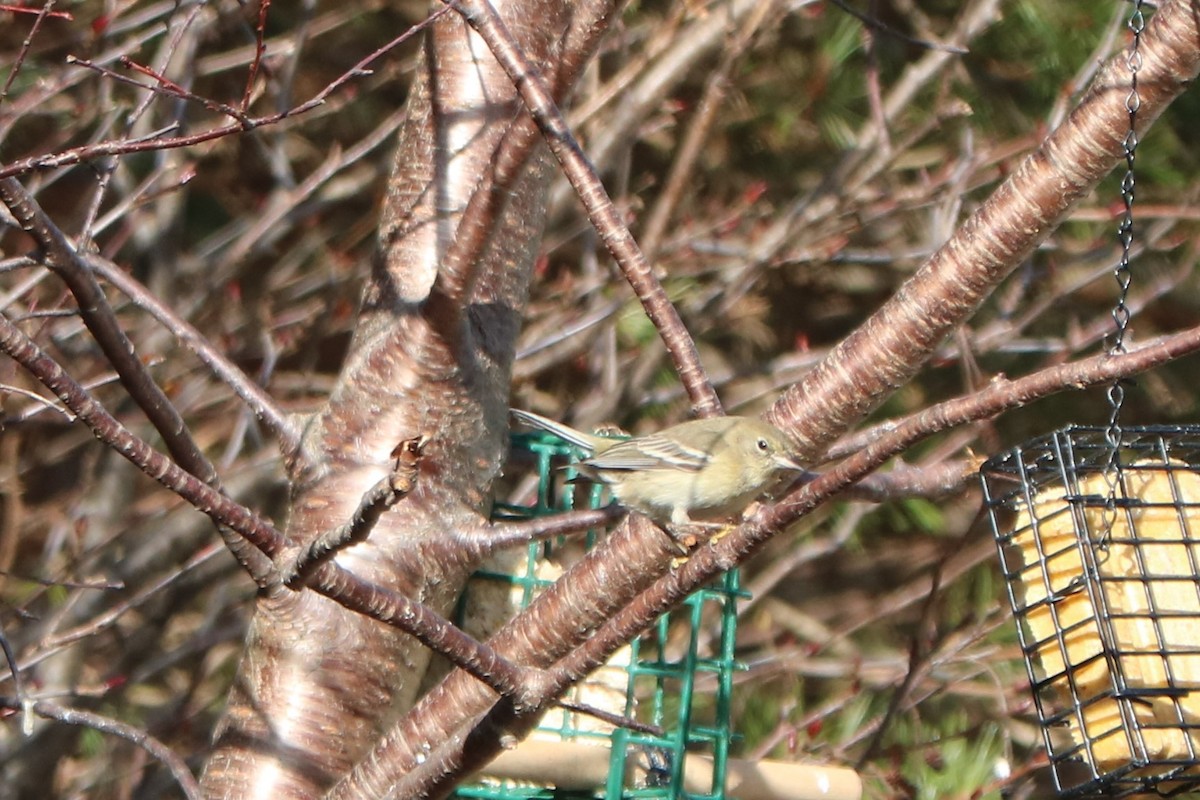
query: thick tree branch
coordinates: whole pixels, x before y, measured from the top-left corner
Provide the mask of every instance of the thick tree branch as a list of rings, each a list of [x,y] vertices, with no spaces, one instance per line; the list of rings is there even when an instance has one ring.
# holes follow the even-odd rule
[[[1200,351],[1200,327],[1162,338],[1121,356],[1104,355],[1047,369],[1016,380],[999,378],[977,393],[932,406],[900,424],[860,452],[759,513],[735,531],[698,550],[680,569],[670,572],[599,629],[585,644],[552,668],[553,684],[588,672],[607,658],[607,654],[639,633],[683,598],[743,561],[772,536],[829,499],[845,491],[895,455],[930,436],[958,426],[996,416],[1060,392],[1102,386]]]
[[[1070,208],[1105,176],[1121,156],[1129,118],[1125,103],[1129,92],[1128,56],[1123,52],[1109,62],[1075,110],[955,234],[886,304],[837,347],[833,353],[778,400],[768,417],[796,438],[801,461],[813,462],[835,438],[914,376],[947,335],[969,318],[996,286],[1055,228]],[[1165,1],[1151,20],[1141,40],[1142,67],[1138,75],[1140,129],[1148,128],[1168,104],[1189,86],[1200,69],[1200,34],[1196,4],[1188,0]]]
[[[968,223],[955,252],[962,257],[962,242],[986,243],[986,248],[971,259],[934,257],[941,269],[924,268],[890,305],[813,374],[817,390],[808,392],[808,382],[787,394],[776,419],[796,433],[810,458],[909,376],[953,326],[960,324],[995,284],[1051,226],[1031,225],[1029,220],[1056,219],[1083,190],[1103,174],[1103,169],[1079,170],[1079,166],[1112,165],[1122,136],[1112,135],[1067,152],[1051,147],[1041,160],[1047,174],[1033,203],[1020,203],[1011,182],[999,190],[1001,197],[990,204],[1007,210]],[[476,729],[466,749],[469,727],[459,727],[446,719],[446,708],[454,708],[463,720],[482,712],[489,701],[453,676],[418,705],[330,796],[367,798],[397,787],[405,797],[439,792],[486,756],[493,717]],[[667,606],[639,600],[633,608],[612,616],[655,575],[653,570],[630,570],[603,590],[603,602],[583,590],[604,568],[605,555],[628,567],[640,562],[616,558],[618,551],[634,559],[651,558],[648,539],[636,542],[619,531],[600,549],[595,562],[582,562],[491,641],[501,653],[532,652],[541,658],[569,652],[586,638],[587,620],[620,619],[631,613],[635,622],[619,634],[631,637],[645,621],[636,613],[652,607],[657,613]],[[1156,19],[1142,42],[1145,50],[1154,33],[1185,51],[1175,59],[1160,51],[1153,60],[1147,53],[1146,81],[1155,83],[1154,99],[1143,98],[1144,122],[1149,122],[1194,73],[1196,56],[1194,19],[1186,21],[1182,42],[1176,32],[1162,32],[1181,21]],[[1124,95],[1110,68],[1108,95],[1085,105],[1084,121],[1106,114],[1114,131],[1125,125]],[[737,557],[721,555],[736,543],[753,548],[766,539],[746,538],[745,527],[723,540],[706,578],[737,563]],[[449,741],[449,745],[434,754],[410,749],[412,742]],[[705,547],[684,569],[697,569],[709,556]],[[1055,154],[1064,158],[1057,166],[1068,174],[1059,179],[1052,176]],[[674,586],[678,573],[659,578],[659,585]],[[1179,3],[1160,9],[1159,18],[1179,11]],[[555,623],[578,631],[572,635],[550,630]],[[1073,119],[1067,123],[1087,132],[1090,126]],[[573,620],[564,624],[561,616],[565,611]],[[396,776],[412,771],[400,784]],[[1069,186],[1064,199],[1060,180]],[[530,81],[519,83],[524,95]],[[855,367],[870,377],[856,377]],[[1078,137],[1093,142],[1096,135]],[[556,613],[542,616],[551,607]]]
[[[584,642],[597,622],[613,616],[633,597],[669,569],[678,551],[670,537],[640,515],[632,515],[605,538],[600,546],[590,551],[559,580],[535,598],[531,605],[504,626],[486,642],[499,654],[521,654],[520,663],[546,668]],[[495,698],[484,686],[460,673],[454,673],[420,699],[411,712],[393,726],[365,759],[327,794],[327,800],[366,800],[388,796],[413,797],[422,796],[414,787],[436,772],[450,785],[453,776],[463,776],[485,763],[492,752],[485,743],[467,742],[465,736],[472,721],[494,704]],[[405,775],[419,767],[420,776],[416,785]],[[430,751],[423,743],[444,742],[443,746]]]
[[[460,546],[459,536],[484,524],[507,441],[507,413],[513,351],[542,229],[545,187],[550,176],[548,154],[535,137],[528,148],[513,146],[510,187],[498,173],[490,186],[501,139],[514,133],[520,105],[511,82],[476,34],[453,13],[433,27],[421,52],[379,225],[379,246],[348,355],[327,403],[306,426],[298,459],[288,465],[293,483],[287,535],[304,544],[350,519],[359,501],[384,473],[396,441],[428,434],[417,488],[391,511],[382,515],[366,541],[339,553],[335,562],[370,582],[445,614],[478,563],[478,551]],[[373,624],[305,591],[291,596],[260,598],[237,681],[202,784],[214,795],[234,794],[250,783],[277,797],[310,797],[339,779],[370,749],[384,723],[416,697],[431,653],[411,636],[380,635]],[[613,9],[609,3],[567,4],[547,1],[505,5],[506,19],[541,70],[566,87],[575,81],[603,32]],[[487,231],[462,231],[463,254],[479,249],[479,257],[439,283],[441,272],[476,192],[494,195],[476,203]],[[464,306],[435,308],[439,296],[460,298]],[[341,734],[335,743],[326,735],[332,725]]]
[[[732,532],[701,547],[681,567],[666,572],[648,588],[614,614],[548,670],[544,687],[546,703],[602,664],[616,651],[689,595],[742,562],[775,534],[875,470],[890,458],[928,436],[1019,407],[1058,392],[1104,385],[1116,380],[1200,351],[1200,327],[1168,337],[1119,357],[1106,355],[1048,369],[1018,380],[998,379],[981,392],[931,407],[880,438],[870,446],[758,514]],[[462,775],[490,759],[503,746],[495,730],[519,736],[535,725],[538,711],[524,716],[509,703],[496,704],[487,712],[477,703],[463,708],[476,716],[462,728],[446,734],[444,747],[409,763],[406,775],[390,788],[396,797],[421,798],[441,796]],[[489,642],[502,654],[509,654],[510,641],[498,636]],[[330,794],[338,798],[363,796]]]

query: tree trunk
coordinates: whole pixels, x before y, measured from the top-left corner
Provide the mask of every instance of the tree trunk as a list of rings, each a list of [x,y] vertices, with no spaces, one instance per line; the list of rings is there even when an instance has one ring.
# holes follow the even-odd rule
[[[364,296],[360,322],[335,390],[324,409],[308,422],[300,452],[289,466],[293,485],[287,533],[291,543],[304,543],[347,522],[365,492],[386,474],[398,441],[427,435],[416,491],[385,514],[366,540],[336,557],[347,569],[447,613],[475,564],[455,538],[485,521],[490,511],[490,488],[505,455],[510,370],[532,262],[540,239],[549,166],[546,152],[523,113],[510,80],[458,16],[449,12],[428,32],[382,214],[380,247]],[[260,595],[233,693],[202,781],[207,797],[316,797],[355,763],[394,716],[411,705],[431,654],[414,640],[312,592],[279,588]],[[534,63],[562,90],[576,77],[599,36],[607,5],[596,11],[556,1],[497,4],[507,24]]]

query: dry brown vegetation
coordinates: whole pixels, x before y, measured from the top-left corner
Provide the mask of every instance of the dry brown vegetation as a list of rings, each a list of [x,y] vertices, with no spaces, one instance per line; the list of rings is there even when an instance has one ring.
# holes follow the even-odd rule
[[[828,2],[636,3],[615,23],[567,106],[572,126],[696,342],[701,360],[729,413],[759,414],[877,309],[1072,109],[1100,64],[1127,43],[1125,3],[892,2],[863,4],[870,26]],[[358,72],[357,63],[426,17],[424,4],[270,4],[257,53],[259,6],[231,2],[103,4],[92,0],[38,14],[0,11],[0,177],[17,177],[53,222],[101,268],[124,270],[256,382],[289,415],[316,412],[333,388],[356,323],[393,148],[421,39],[402,42]],[[742,613],[738,706],[745,753],[859,765],[871,796],[964,797],[1031,792],[1036,753],[1028,698],[972,477],[978,458],[1067,422],[1102,424],[1109,416],[1103,389],[1072,393],[940,433],[907,451],[872,497],[827,502],[770,540],[744,568],[752,599]],[[13,360],[0,357],[0,625],[19,661],[26,692],[44,704],[30,720],[11,707],[0,735],[0,776],[6,797],[176,797],[181,789],[160,761],[118,736],[50,719],[69,708],[93,712],[150,734],[200,771],[236,670],[256,589],[204,517],[102,444]],[[514,363],[511,403],[585,427],[609,421],[640,432],[686,418],[690,406],[655,331],[586,219],[570,186],[556,175]],[[857,452],[886,424],[988,384],[1102,352],[1111,333],[1121,200],[1117,174],[1087,196],[906,385],[832,449],[837,458]],[[101,272],[101,282],[122,329],[217,471],[227,495],[282,525],[289,491],[276,434],[189,346]],[[1197,325],[1197,99],[1193,91],[1169,107],[1138,149],[1132,344]],[[0,310],[134,433],[163,446],[81,321],[75,296],[43,265],[39,245],[0,207]],[[1127,422],[1185,422],[1197,414],[1193,360],[1143,373],[1128,390]],[[321,105],[273,119],[338,82]],[[104,146],[169,137],[181,146]]]

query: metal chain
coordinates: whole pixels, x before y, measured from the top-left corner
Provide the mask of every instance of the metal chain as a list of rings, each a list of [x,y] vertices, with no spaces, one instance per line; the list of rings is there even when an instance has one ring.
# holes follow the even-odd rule
[[[1126,353],[1125,339],[1131,315],[1127,305],[1128,293],[1132,278],[1130,261],[1134,235],[1135,164],[1136,150],[1139,142],[1136,125],[1141,102],[1138,90],[1138,74],[1142,65],[1140,41],[1145,25],[1142,0],[1135,0],[1128,25],[1133,34],[1133,43],[1126,61],[1130,74],[1130,90],[1125,101],[1129,117],[1129,128],[1123,142],[1123,151],[1126,163],[1126,171],[1121,182],[1121,193],[1124,206],[1124,213],[1117,232],[1122,251],[1114,273],[1119,292],[1112,314],[1115,325],[1115,335],[1109,354],[1114,355]],[[1109,445],[1116,446],[1120,439],[1119,415],[1124,399],[1124,388],[1118,379],[1109,389],[1108,396],[1111,412],[1109,423]]]
[[[1112,312],[1116,333],[1108,354],[1118,355],[1126,352],[1125,339],[1131,316],[1127,303],[1129,290],[1132,279],[1131,254],[1134,237],[1135,160],[1138,143],[1137,118],[1141,103],[1138,87],[1138,74],[1142,66],[1140,47],[1141,36],[1145,29],[1145,17],[1143,11],[1143,0],[1134,0],[1133,9],[1127,24],[1133,35],[1133,42],[1126,60],[1130,75],[1130,89],[1125,102],[1129,120],[1129,127],[1122,145],[1127,168],[1121,182],[1121,194],[1124,205],[1124,212],[1117,232],[1122,252],[1113,274],[1118,286],[1118,296]],[[1108,390],[1107,396],[1110,407],[1110,416],[1105,439],[1109,447],[1109,464],[1105,474],[1110,489],[1107,503],[1101,543],[1102,548],[1106,546],[1116,519],[1116,500],[1122,486],[1121,467],[1119,453],[1123,435],[1120,419],[1125,393],[1121,379],[1116,379]]]

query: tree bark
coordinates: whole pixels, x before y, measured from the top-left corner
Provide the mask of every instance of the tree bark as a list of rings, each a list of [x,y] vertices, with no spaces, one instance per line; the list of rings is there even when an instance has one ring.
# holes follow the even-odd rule
[[[476,561],[456,541],[456,534],[478,527],[489,516],[491,484],[505,455],[510,370],[532,262],[540,240],[548,167],[547,153],[521,112],[512,83],[456,14],[443,15],[427,36],[381,218],[380,247],[364,295],[361,319],[336,387],[325,407],[307,423],[299,453],[288,465],[293,487],[286,536],[297,546],[347,522],[362,497],[389,469],[391,451],[401,440],[427,435],[416,490],[382,516],[367,540],[337,555],[342,567],[445,612],[451,608]],[[410,706],[431,655],[412,638],[353,613],[312,592],[275,587],[260,593],[235,686],[202,782],[206,797],[316,797],[358,760],[394,715]],[[524,50],[561,92],[578,75],[604,27],[609,5],[586,8],[553,1],[496,4]]]

